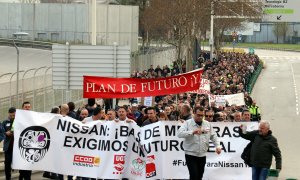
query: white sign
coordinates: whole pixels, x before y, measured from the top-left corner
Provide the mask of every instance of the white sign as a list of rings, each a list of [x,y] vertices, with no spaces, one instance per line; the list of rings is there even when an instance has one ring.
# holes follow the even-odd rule
[[[263,21],[274,22],[300,22],[300,1],[298,0],[264,0],[264,12]]]
[[[240,93],[236,94],[226,95],[226,99],[229,105],[230,106],[234,104],[238,106],[246,105],[245,104],[244,97],[244,93]]]
[[[253,26],[253,31],[256,32],[260,32],[261,30],[261,28],[260,23],[254,23]]]
[[[220,106],[225,106],[226,104],[226,100],[224,95],[216,95],[215,98],[215,104],[217,107]]]
[[[188,92],[190,93],[205,94],[210,94],[210,81],[207,79],[201,79],[201,82],[198,90]]]
[[[61,174],[95,178],[112,179],[120,179],[124,178],[145,180],[146,179],[188,179],[189,176],[185,161],[184,153],[182,146],[183,139],[177,138],[177,130],[183,124],[179,121],[162,121],[140,128],[135,123],[131,123],[110,121],[96,121],[84,124],[74,119],[56,114],[46,113],[40,113],[31,111],[17,110],[14,128],[14,134],[13,169],[48,171]],[[221,175],[223,180],[250,180],[251,174],[251,169],[246,166],[240,156],[248,141],[239,137],[238,129],[241,123],[231,123],[212,123],[213,128],[216,132],[220,139],[223,152],[218,156],[214,151],[213,143],[209,148],[204,176],[204,180],[219,180]],[[257,123],[247,123],[248,130],[252,130],[257,129]]]
[[[147,106],[152,106],[152,100],[153,100],[152,96],[148,97],[144,97],[144,105]]]
[[[237,93],[239,94],[223,95],[214,95],[210,94],[209,97],[209,103],[214,102],[217,107],[220,106],[225,106],[227,102],[229,106],[234,104],[238,106],[240,106],[245,105],[244,94],[245,93]]]

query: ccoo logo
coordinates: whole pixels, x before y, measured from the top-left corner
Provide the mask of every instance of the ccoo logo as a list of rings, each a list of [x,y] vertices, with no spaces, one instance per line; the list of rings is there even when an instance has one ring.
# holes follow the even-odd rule
[[[23,159],[24,159],[28,162],[32,163],[40,161],[43,158],[47,152],[49,148],[50,144],[50,135],[47,129],[43,127],[39,126],[31,126],[22,131],[19,138],[19,147],[20,153]]]

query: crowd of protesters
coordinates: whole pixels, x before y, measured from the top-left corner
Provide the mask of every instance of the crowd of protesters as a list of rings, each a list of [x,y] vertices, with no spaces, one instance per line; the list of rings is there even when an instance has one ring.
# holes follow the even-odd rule
[[[250,96],[247,91],[250,79],[260,63],[258,56],[253,54],[226,52],[221,53],[212,60],[210,60],[208,53],[203,52],[194,64],[194,69],[201,68],[205,69],[202,75],[202,79],[208,79],[210,82],[210,93],[213,95],[227,95],[240,93],[244,93],[245,101],[245,106],[239,106],[234,105],[228,106],[217,106],[213,103],[210,103],[208,94],[197,94],[185,93],[174,95],[159,96],[155,97],[155,108],[157,109],[158,117],[161,112],[168,114],[170,120],[179,120],[186,116],[181,107],[186,103],[191,109],[195,107],[204,107],[207,113],[212,116],[210,121],[236,121],[243,120],[260,121],[260,110],[255,101]],[[152,64],[149,69],[141,71],[136,70],[130,76],[134,78],[161,78],[175,75],[186,72],[186,64],[184,61],[180,63],[183,68],[179,68],[178,63],[173,63],[170,68],[165,64],[162,69],[159,64],[155,69]],[[144,106],[139,105],[139,111],[143,110]],[[249,118],[246,117],[250,114]]]
[[[74,103],[72,102],[51,108],[51,113],[56,113],[65,116],[69,116],[84,123],[97,120],[106,120],[125,121],[129,123],[136,123],[140,126],[144,126],[159,121],[165,121],[167,120],[174,121],[178,120],[183,121],[193,118],[193,108],[204,108],[204,119],[211,122],[223,122],[256,121],[260,121],[260,111],[255,101],[249,95],[246,90],[250,79],[252,75],[259,65],[259,58],[255,55],[226,52],[221,53],[211,61],[205,51],[194,64],[194,68],[204,68],[202,78],[209,79],[211,94],[218,95],[226,95],[240,93],[244,93],[245,101],[245,105],[241,106],[233,105],[217,106],[213,103],[209,102],[208,94],[201,94],[183,93],[175,95],[170,94],[162,96],[158,96],[154,97],[155,105],[147,108],[135,99],[130,99],[130,104],[116,107],[112,109],[112,99],[88,99],[87,103],[80,107],[76,108]],[[6,178],[10,180],[11,174],[11,169],[9,164],[11,164],[13,138],[11,138],[12,134],[12,126],[16,110],[12,106],[8,112],[8,119],[1,126],[1,139],[5,140],[4,148],[5,154],[5,170]],[[153,67],[152,64],[148,70],[138,71],[134,71],[131,75],[132,78],[159,78],[171,76],[186,72],[186,63],[183,61],[180,68],[176,62],[169,67],[168,65]],[[63,179],[63,175],[53,174],[45,171],[44,176],[53,179]],[[23,172],[22,176],[31,176],[31,172],[27,171]],[[77,178],[85,180],[90,178]],[[68,176],[68,180],[74,177]],[[28,101],[25,105],[30,104]]]

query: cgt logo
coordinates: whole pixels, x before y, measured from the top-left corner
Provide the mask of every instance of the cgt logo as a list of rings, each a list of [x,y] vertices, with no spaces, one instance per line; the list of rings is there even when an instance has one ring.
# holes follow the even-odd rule
[[[94,167],[94,166],[98,167],[100,163],[100,158],[98,157],[87,156],[79,155],[74,155],[73,164],[74,165],[81,166],[90,167]]]
[[[125,155],[114,155],[114,169],[117,170],[112,173],[114,174],[123,174],[123,172],[125,161]]]
[[[147,156],[146,169],[146,178],[148,178],[156,176],[156,171],[155,160],[155,156],[153,155],[149,156]]]

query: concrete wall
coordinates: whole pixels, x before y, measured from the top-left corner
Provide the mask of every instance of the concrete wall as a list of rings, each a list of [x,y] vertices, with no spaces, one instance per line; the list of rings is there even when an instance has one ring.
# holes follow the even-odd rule
[[[91,13],[89,4],[48,4],[44,3],[40,4],[0,3],[0,37],[11,38],[13,33],[20,31],[26,32],[31,35],[27,39],[46,40],[63,43],[67,41],[79,44],[89,44],[90,40],[90,30],[91,25],[90,21]],[[138,6],[102,5],[97,3],[97,44],[102,45],[111,45],[116,42],[120,45],[127,45],[131,47],[132,51],[136,51],[138,47]]]

